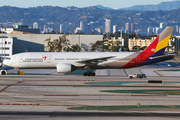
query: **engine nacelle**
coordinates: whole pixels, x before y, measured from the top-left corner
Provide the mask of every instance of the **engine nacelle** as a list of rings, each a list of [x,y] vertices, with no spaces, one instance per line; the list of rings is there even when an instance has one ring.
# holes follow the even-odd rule
[[[7,71],[5,70],[0,70],[0,75],[7,75]]]
[[[70,73],[74,71],[75,69],[76,71],[76,67],[73,65],[65,63],[59,63],[57,66],[57,72],[60,73]]]

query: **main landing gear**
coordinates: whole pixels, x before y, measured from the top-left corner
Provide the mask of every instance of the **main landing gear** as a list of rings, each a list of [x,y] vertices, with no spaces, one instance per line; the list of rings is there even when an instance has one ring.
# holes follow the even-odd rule
[[[90,72],[86,72],[85,71],[84,76],[94,76],[97,75],[93,72],[94,73]]]
[[[84,73],[84,76],[95,76],[96,75],[94,71],[93,73],[91,67],[87,66],[83,69],[86,69],[88,71]]]

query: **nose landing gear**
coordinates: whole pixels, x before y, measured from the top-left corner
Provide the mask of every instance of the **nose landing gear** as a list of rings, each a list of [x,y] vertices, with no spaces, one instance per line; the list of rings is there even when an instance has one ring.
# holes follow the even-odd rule
[[[17,70],[17,75],[20,75],[20,71],[19,68],[15,68],[13,69]]]

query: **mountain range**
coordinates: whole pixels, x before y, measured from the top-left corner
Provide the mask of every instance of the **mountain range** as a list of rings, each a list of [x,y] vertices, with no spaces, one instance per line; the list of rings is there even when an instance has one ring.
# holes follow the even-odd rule
[[[93,6],[84,8],[70,7],[63,7],[43,6],[26,8],[22,8],[7,6],[0,7],[0,26],[7,27],[12,27],[13,24],[18,23],[22,23],[25,25],[27,25],[32,28],[33,22],[37,22],[42,31],[44,27],[44,26],[55,29],[53,30],[57,32],[58,32],[60,28],[60,24],[68,24],[68,31],[72,33],[73,33],[76,28],[80,26],[80,21],[84,21],[88,24],[89,23],[93,29],[97,28],[101,28],[101,32],[104,32],[105,24],[105,19],[110,19],[111,21],[111,25],[117,25],[119,29],[124,28],[126,22],[133,23],[134,23],[134,28],[136,29],[140,29],[144,31],[146,31],[148,27],[159,27],[159,23],[164,22],[168,23],[168,25],[179,25],[180,27],[180,8],[178,9],[171,10],[167,11],[160,10],[154,11],[150,11],[128,10],[114,10],[110,8],[105,8],[99,5],[100,6]]]
[[[164,10],[162,11],[172,10],[180,8],[180,1],[172,1],[170,2],[161,2],[160,4],[154,5],[153,4],[149,5],[135,5],[131,7],[117,9],[120,10],[130,10],[145,11],[151,11]],[[109,10],[113,10],[113,8],[107,7],[105,7],[101,5],[96,5],[98,6],[94,6],[96,7],[104,10],[105,9]]]

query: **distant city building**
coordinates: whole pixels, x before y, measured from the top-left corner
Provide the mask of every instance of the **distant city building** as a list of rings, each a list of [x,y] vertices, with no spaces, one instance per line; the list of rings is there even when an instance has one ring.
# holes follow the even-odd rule
[[[152,27],[148,27],[147,30],[147,34],[150,35],[152,34],[153,30],[153,28]]]
[[[82,31],[80,27],[77,27],[75,31],[74,29],[74,33],[82,33]]]
[[[47,25],[44,25],[44,33],[49,33],[53,31],[53,28],[47,27]]]
[[[38,24],[39,23],[35,22],[33,24],[33,29],[38,29]]]
[[[140,29],[139,29],[135,30],[135,32],[136,34],[147,35],[147,32],[145,32],[142,30]]]
[[[60,24],[60,33],[68,33],[68,28],[67,24]]]
[[[113,25],[113,33],[115,34],[117,31],[117,25]]]
[[[134,25],[135,24],[131,23],[131,34],[134,30]]]
[[[94,32],[94,22],[91,22],[87,24],[86,32],[87,31],[86,33],[88,34],[92,34],[90,33]]]
[[[139,46],[140,48],[149,46],[154,40],[154,38],[150,39],[140,39],[132,38],[134,39],[130,38],[128,42],[129,46],[128,44],[129,50],[133,50],[134,45],[135,46]]]
[[[153,28],[153,33],[156,34],[156,28]]]
[[[125,23],[125,33],[129,34],[130,28],[130,27],[129,23]]]
[[[1,31],[6,32],[8,34],[40,34],[40,29],[30,29],[29,30],[28,25],[13,25],[13,28],[1,28]]]
[[[179,32],[179,26],[177,25],[175,25],[175,34],[178,34]]]
[[[111,31],[111,20],[107,19],[106,18],[105,25],[105,33],[109,33],[110,35]]]
[[[97,34],[101,34],[101,29],[99,28],[95,28],[95,29],[94,33]]]
[[[162,27],[161,29],[157,27],[156,28],[156,34],[160,34]]]
[[[45,29],[45,33],[49,33],[53,31],[53,30],[54,29],[49,27]]]
[[[89,34],[87,33],[88,29],[87,31],[87,25],[85,21],[80,21],[80,28],[83,33],[84,31],[84,34]]]
[[[161,27],[162,31],[167,27],[167,23],[163,22],[160,23],[160,29]]]
[[[128,31],[130,30],[129,25],[129,23],[125,23],[125,30],[129,30]]]
[[[17,22],[19,23],[15,23],[14,25],[23,25],[23,22]]]

